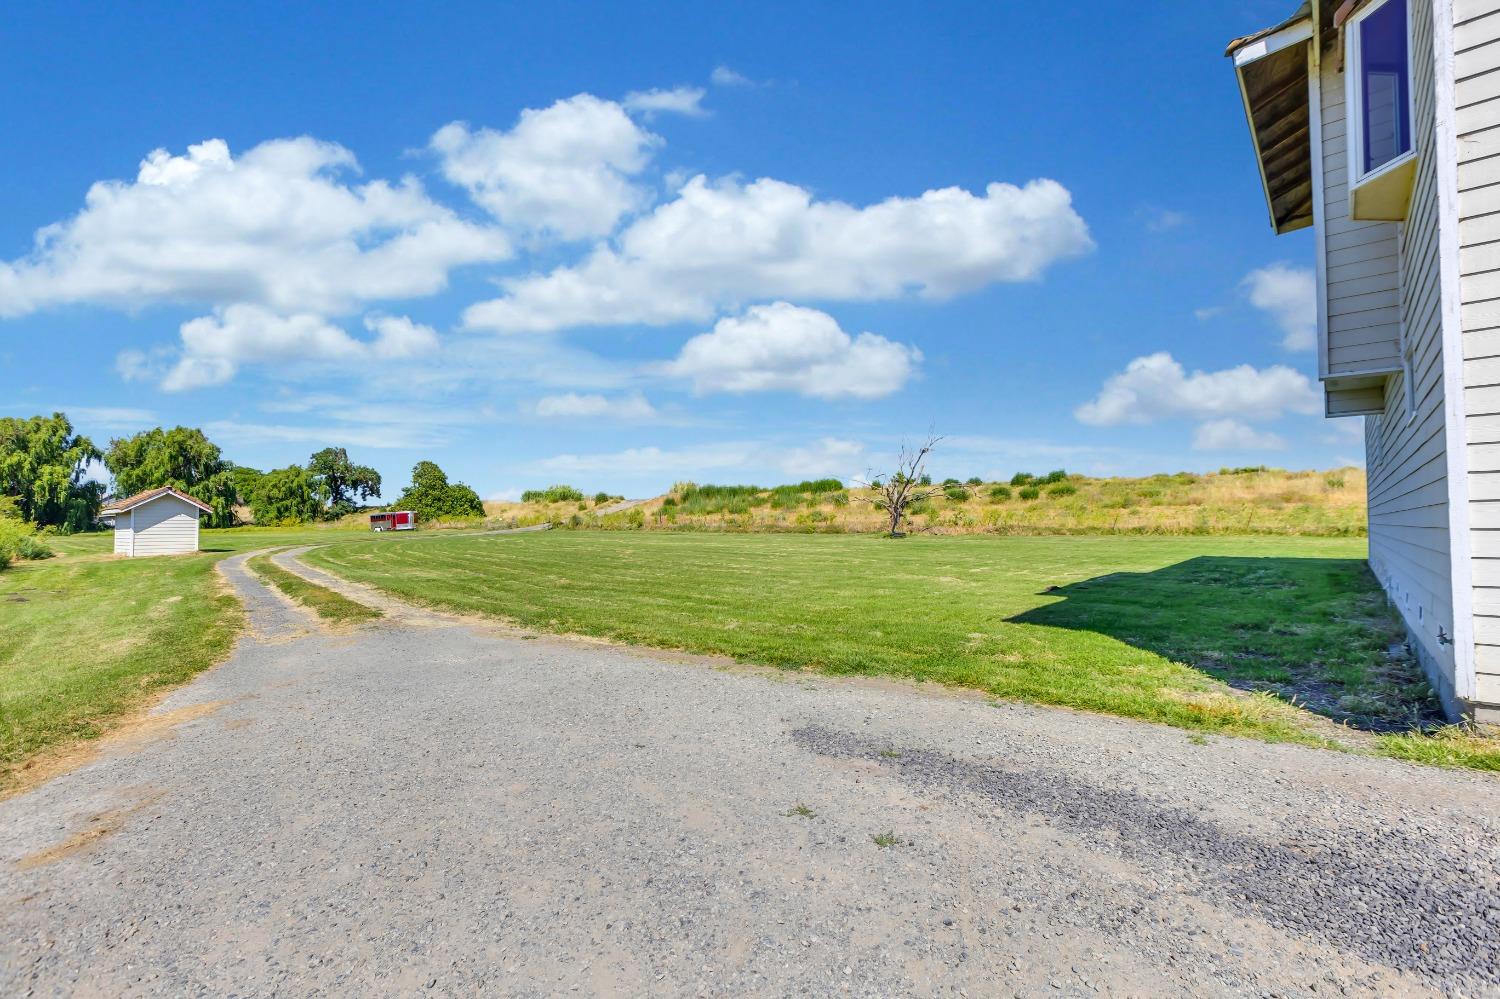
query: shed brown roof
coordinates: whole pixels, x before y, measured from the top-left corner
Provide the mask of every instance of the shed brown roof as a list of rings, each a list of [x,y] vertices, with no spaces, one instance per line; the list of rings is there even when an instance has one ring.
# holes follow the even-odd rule
[[[131,509],[169,494],[189,503],[204,512],[212,514],[214,510],[202,501],[170,486],[166,486],[144,491],[109,504],[100,511],[101,515],[123,514]]]

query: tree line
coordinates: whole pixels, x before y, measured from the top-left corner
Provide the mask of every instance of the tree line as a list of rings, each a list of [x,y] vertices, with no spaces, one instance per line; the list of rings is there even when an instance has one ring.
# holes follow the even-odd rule
[[[327,447],[311,455],[306,464],[264,471],[228,461],[199,428],[156,428],[113,440],[103,450],[75,430],[63,412],[48,416],[0,417],[0,516],[11,515],[36,527],[69,533],[93,528],[107,494],[106,485],[91,474],[98,463],[108,470],[114,496],[122,498],[168,485],[209,505],[206,526],[227,527],[236,524],[236,507],[248,507],[257,525],[287,525],[343,517],[381,494],[381,477],[375,469],[354,462],[343,447]],[[483,506],[476,492],[462,483],[451,483],[438,464],[423,460],[413,468],[412,481],[393,506],[415,511],[421,520],[483,516]]]

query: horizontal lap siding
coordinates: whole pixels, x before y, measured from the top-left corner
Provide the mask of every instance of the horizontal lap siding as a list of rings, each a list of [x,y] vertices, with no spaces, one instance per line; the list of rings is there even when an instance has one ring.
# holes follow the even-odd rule
[[[172,554],[198,550],[198,509],[176,497],[168,496],[147,503],[134,510],[136,535],[134,555],[140,556]]]
[[[1460,320],[1465,351],[1466,432],[1468,445],[1476,652],[1476,699],[1500,703],[1500,14],[1492,0],[1454,0],[1455,127],[1458,150],[1459,280]]]
[[[1344,78],[1332,58],[1324,58],[1321,71],[1322,129],[1325,267],[1327,294],[1327,371],[1331,375],[1365,371],[1392,371],[1400,368],[1399,336],[1400,320],[1397,226],[1392,223],[1355,222],[1348,218],[1347,162]]]
[[[1414,4],[1413,89],[1417,97],[1414,134],[1419,164],[1406,223],[1342,223],[1366,233],[1365,244],[1379,248],[1383,239],[1399,246],[1398,269],[1391,269],[1379,249],[1365,250],[1372,269],[1348,288],[1350,306],[1366,301],[1381,311],[1369,311],[1370,317],[1394,322],[1390,332],[1399,359],[1403,332],[1411,351],[1412,411],[1402,376],[1389,379],[1383,416],[1368,420],[1370,564],[1405,620],[1433,680],[1450,700],[1455,690],[1453,647],[1438,639],[1453,634],[1453,611],[1439,269],[1436,176],[1434,161],[1435,121],[1430,5]],[[1383,292],[1371,289],[1372,279],[1388,276],[1392,285]],[[1343,75],[1335,72],[1325,86],[1335,87],[1342,101]],[[1335,165],[1342,175],[1347,163],[1341,152]]]

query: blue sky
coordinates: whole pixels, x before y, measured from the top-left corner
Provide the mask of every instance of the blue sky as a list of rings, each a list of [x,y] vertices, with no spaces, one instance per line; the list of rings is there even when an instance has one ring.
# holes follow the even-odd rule
[[[1358,421],[1323,422],[1314,379],[1310,235],[1272,236],[1224,42],[1283,18],[1292,0],[1241,0],[1217,5],[828,5],[549,5],[546,10],[483,3],[426,14],[402,4],[245,5],[15,6],[0,37],[1,122],[10,152],[0,167],[0,413],[23,415],[60,408],[97,441],[159,424],[202,425],[236,463],[277,468],[335,444],[382,471],[392,497],[424,457],[491,497],[557,481],[638,496],[680,480],[768,482],[882,469],[902,439],[944,433],[934,470],[963,477],[1059,468],[1114,475],[1256,463],[1319,468],[1360,460]]]

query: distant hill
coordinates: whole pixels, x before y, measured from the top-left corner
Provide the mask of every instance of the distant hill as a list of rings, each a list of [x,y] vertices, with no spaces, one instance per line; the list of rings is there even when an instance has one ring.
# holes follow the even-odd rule
[[[1095,478],[1058,472],[1003,482],[949,483],[944,493],[915,507],[911,529],[926,533],[1023,535],[1084,534],[1365,536],[1365,471],[1353,467],[1326,471],[1291,471],[1261,468],[1229,469],[1207,474],[1179,473],[1136,478]],[[618,496],[547,501],[545,490],[523,503],[485,503],[487,519],[520,525],[549,521],[572,526],[617,529],[814,532],[877,532],[883,528],[883,514],[869,502],[870,490],[850,488],[832,479],[778,486],[678,484],[670,493],[626,506]]]

